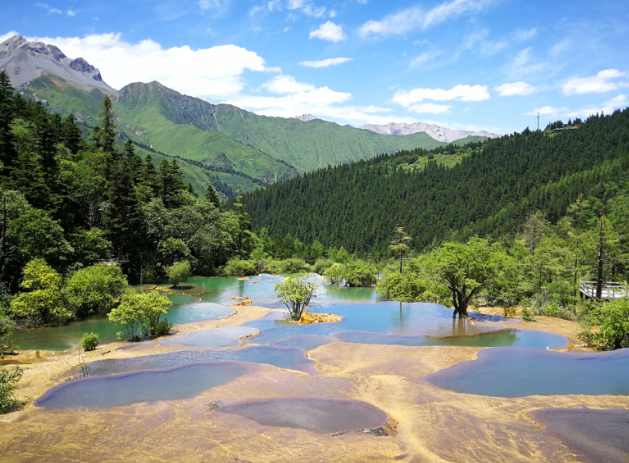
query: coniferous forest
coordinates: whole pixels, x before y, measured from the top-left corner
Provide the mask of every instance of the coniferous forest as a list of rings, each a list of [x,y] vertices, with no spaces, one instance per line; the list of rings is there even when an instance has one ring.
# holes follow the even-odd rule
[[[193,272],[211,274],[231,257],[250,252],[250,224],[242,212],[221,210],[216,192],[210,186],[206,196],[196,196],[185,182],[176,162],[163,161],[156,167],[150,157],[143,159],[136,154],[131,143],[119,144],[110,101],[105,100],[99,125],[93,130],[83,131],[72,116],[63,118],[46,110],[42,104],[23,97],[12,88],[6,75],[0,72],[0,200],[0,280],[10,292],[16,291],[25,266],[32,259],[41,258],[62,274],[103,261],[118,262],[131,282],[154,281],[164,277],[168,266],[180,260],[190,261]]]
[[[579,197],[593,196],[604,202],[619,191],[626,190],[626,179],[629,168],[629,109],[609,116],[592,116],[584,123],[575,120],[574,130],[562,130],[550,125],[546,131],[525,131],[484,142],[480,145],[457,148],[451,146],[430,152],[423,150],[409,151],[309,173],[246,195],[245,204],[256,228],[267,228],[272,237],[290,235],[308,243],[319,239],[325,246],[344,247],[352,252],[385,254],[393,227],[403,225],[412,237],[414,247],[419,250],[450,238],[461,239],[474,235],[501,237],[516,233],[530,214],[538,209],[552,222],[556,222]]]

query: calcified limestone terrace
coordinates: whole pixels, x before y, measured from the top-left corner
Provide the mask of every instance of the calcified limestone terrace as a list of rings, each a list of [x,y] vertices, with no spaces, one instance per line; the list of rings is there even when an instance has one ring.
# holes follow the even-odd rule
[[[344,342],[329,324],[325,333],[316,331],[326,324],[317,324],[314,334],[300,326],[277,324],[275,311],[258,307],[234,307],[235,314],[227,318],[177,326],[178,334],[168,339],[135,344],[109,344],[85,355],[91,378],[68,383],[64,381],[77,376],[77,352],[43,354],[41,359],[23,356],[26,371],[18,396],[30,401],[22,411],[0,417],[0,453],[3,461],[200,461],[278,462],[317,461],[557,462],[600,461],[605,455],[622,456],[626,453],[615,433],[592,432],[584,448],[566,436],[577,422],[590,419],[589,410],[616,409],[610,414],[592,415],[594,421],[615,429],[629,411],[629,395],[567,395],[563,394],[505,397],[463,393],[436,386],[429,376],[473,362],[484,349],[475,345],[440,345],[382,345],[370,334],[372,343]],[[576,323],[540,317],[535,325],[496,318],[476,321],[477,336],[505,336],[512,341],[510,329],[534,328],[564,335],[573,344],[577,330]],[[177,345],[177,338],[200,332],[205,337],[216,328],[237,332],[242,327],[260,329],[261,336],[236,339],[233,344],[215,349]],[[581,409],[577,421],[572,414],[556,416],[544,409]],[[130,382],[149,382],[149,390],[125,387]],[[292,338],[281,331],[290,328],[305,330]],[[117,384],[117,394],[101,386],[109,381]],[[178,382],[192,379],[190,389],[177,388]],[[590,353],[581,358],[602,358],[607,354]],[[357,328],[358,321],[350,320],[344,327]],[[544,355],[545,348],[540,345],[534,352]],[[345,319],[350,308],[340,309]],[[31,401],[42,397],[39,407]],[[328,306],[320,311],[332,312]]]

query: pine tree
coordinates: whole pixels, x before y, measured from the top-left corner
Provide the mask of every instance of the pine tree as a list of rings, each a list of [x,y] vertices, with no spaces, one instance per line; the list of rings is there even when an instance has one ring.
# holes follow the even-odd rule
[[[96,143],[98,148],[107,153],[114,154],[115,134],[115,129],[114,118],[111,99],[107,95],[103,101],[103,108],[101,118],[101,123],[95,132]]]
[[[13,120],[15,112],[15,104],[14,91],[7,75],[3,70],[0,73],[0,161],[3,169],[9,169],[14,163],[17,157],[17,152],[14,137],[11,128],[11,124]]]
[[[81,147],[82,140],[81,135],[81,131],[77,125],[75,119],[73,115],[68,115],[63,121],[61,129],[61,141],[70,152],[74,154],[77,154]]]
[[[175,160],[169,162],[165,160],[160,163],[161,193],[162,201],[167,208],[175,208],[182,205],[183,193],[186,188],[181,172],[177,163]]]
[[[211,184],[208,184],[206,195],[206,199],[212,204],[218,208],[220,208],[220,200],[218,195],[215,190]]]

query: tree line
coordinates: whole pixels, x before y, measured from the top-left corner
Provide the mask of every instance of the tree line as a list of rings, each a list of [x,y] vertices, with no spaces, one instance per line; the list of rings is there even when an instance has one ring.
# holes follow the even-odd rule
[[[409,165],[432,154],[423,150],[409,151],[351,164],[331,167],[297,177],[245,195],[244,202],[255,228],[267,228],[271,236],[279,238],[289,235],[309,244],[318,240],[327,247],[344,247],[351,252],[385,256],[391,229],[397,225],[404,226],[412,238],[415,250],[428,248],[450,238],[462,240],[475,235],[498,237],[516,233],[531,212],[539,209],[554,224],[580,196],[597,196],[601,199],[611,191],[620,189],[629,170],[629,109],[607,116],[592,116],[576,129],[560,132],[527,130],[467,147],[450,146],[437,152],[441,157],[464,152],[459,163],[450,167],[429,159],[424,169],[408,169]]]

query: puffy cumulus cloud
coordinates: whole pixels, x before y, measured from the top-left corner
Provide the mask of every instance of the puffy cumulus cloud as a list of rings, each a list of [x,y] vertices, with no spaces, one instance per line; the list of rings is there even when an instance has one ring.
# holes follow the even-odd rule
[[[366,22],[360,27],[359,32],[362,37],[379,36],[388,36],[403,35],[412,31],[425,30],[431,27],[445,22],[452,18],[470,13],[478,12],[484,9],[494,2],[492,0],[450,0],[437,5],[430,9],[425,9],[418,6],[414,6],[400,10],[385,17],[379,20],[370,20]]]
[[[501,96],[524,96],[532,94],[536,91],[535,87],[525,82],[521,81],[515,82],[509,82],[495,87],[496,92]]]
[[[316,29],[310,32],[309,38],[315,38],[336,43],[344,40],[346,36],[343,27],[329,20],[322,24]]]
[[[32,39],[56,45],[70,57],[82,57],[100,69],[106,82],[114,88],[120,88],[127,84],[138,81],[147,82],[155,80],[180,92],[196,96],[216,98],[227,97],[241,92],[244,86],[243,75],[246,71],[267,72],[278,72],[276,68],[267,67],[263,58],[253,51],[234,45],[223,45],[206,48],[194,49],[188,46],[165,48],[158,43],[149,39],[134,43],[125,42],[119,33],[107,33],[76,37],[40,37]]]
[[[325,68],[342,64],[346,63],[351,61],[352,59],[348,57],[337,57],[333,58],[329,58],[320,60],[307,60],[300,62],[301,66],[318,69],[319,68]]]
[[[279,75],[263,84],[263,88],[271,93],[278,94],[293,94],[309,92],[315,89],[315,86],[305,83],[298,82],[293,76],[287,75]]]
[[[283,75],[274,78],[265,83],[261,88],[273,95],[243,95],[229,99],[227,102],[262,115],[282,117],[293,117],[305,114],[311,114],[319,118],[360,126],[366,124],[378,124],[411,120],[391,114],[391,108],[370,105],[362,106],[348,104],[352,97],[351,93],[337,91],[325,86],[318,86],[298,81],[291,76]]]
[[[396,91],[393,96],[393,101],[407,108],[417,107],[417,104],[428,100],[441,102],[448,101],[453,101],[476,102],[489,100],[490,98],[488,87],[483,85],[471,85],[459,84],[449,89],[431,88],[417,88],[407,91]],[[446,112],[445,108],[442,112]]]
[[[603,70],[592,76],[582,77],[575,77],[567,80],[562,87],[563,93],[567,95],[594,93],[604,93],[616,90],[620,88],[629,86],[629,81],[621,79],[627,76],[627,73],[612,68]]]

